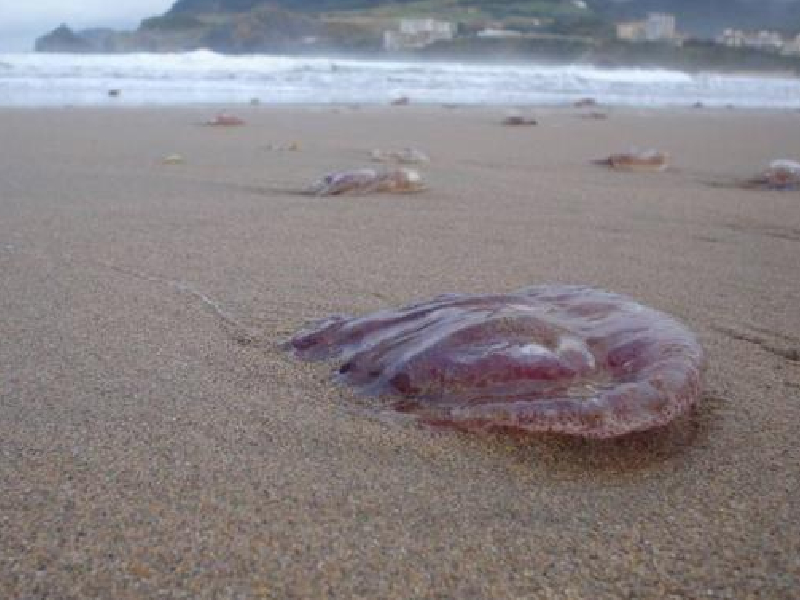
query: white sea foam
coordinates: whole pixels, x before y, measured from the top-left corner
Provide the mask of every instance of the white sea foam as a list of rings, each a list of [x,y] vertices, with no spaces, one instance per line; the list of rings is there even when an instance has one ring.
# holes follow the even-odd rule
[[[0,54],[0,105],[23,105],[171,104],[244,102],[255,96],[268,103],[383,103],[402,94],[417,102],[503,105],[520,104],[558,105],[589,95],[606,104],[646,106],[678,106],[701,102],[708,106],[775,107],[800,107],[800,79],[789,77],[768,77],[708,74],[695,75],[665,69],[611,69],[577,65],[559,66],[530,64],[484,65],[438,62],[377,61],[312,57],[226,56],[203,50],[176,54],[81,55],[51,54]],[[119,97],[109,98],[106,92],[114,87],[124,90]]]

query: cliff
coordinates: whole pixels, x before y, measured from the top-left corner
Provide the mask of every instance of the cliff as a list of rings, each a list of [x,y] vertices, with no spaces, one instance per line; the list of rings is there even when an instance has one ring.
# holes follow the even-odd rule
[[[88,40],[72,31],[67,25],[62,24],[51,32],[37,39],[35,45],[35,51],[40,52],[86,53],[96,51],[95,47]]]
[[[204,48],[223,53],[233,54],[267,52],[348,51],[373,51],[380,48],[381,30],[373,26],[356,23],[322,20],[313,15],[291,11],[268,4],[259,3],[247,11],[197,13],[174,9],[160,16],[145,19],[136,31],[117,31],[106,29],[75,31],[64,25],[38,39],[34,48],[40,52],[97,53],[189,51]],[[221,4],[215,0],[208,0],[205,4],[209,6]]]

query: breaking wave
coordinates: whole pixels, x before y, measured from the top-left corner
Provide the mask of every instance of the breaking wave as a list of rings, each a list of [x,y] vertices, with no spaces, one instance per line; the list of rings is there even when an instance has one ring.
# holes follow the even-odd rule
[[[268,103],[384,103],[400,94],[410,96],[416,102],[498,105],[525,104],[560,105],[589,95],[606,104],[661,107],[688,105],[699,101],[709,106],[726,106],[786,108],[800,106],[800,80],[790,76],[691,74],[667,69],[605,68],[580,65],[494,64],[472,64],[444,62],[379,61],[315,57],[249,56],[227,56],[204,50],[171,54],[81,55],[53,54],[0,54],[0,106],[20,106],[130,104],[136,105],[244,102],[255,96]],[[119,97],[109,98],[106,92],[113,87],[125,90]]]

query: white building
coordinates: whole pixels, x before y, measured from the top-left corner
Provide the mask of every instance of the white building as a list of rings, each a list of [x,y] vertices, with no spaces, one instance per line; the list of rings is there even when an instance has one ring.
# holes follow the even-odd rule
[[[679,42],[680,39],[676,31],[676,19],[674,15],[663,13],[649,13],[645,21],[620,22],[616,24],[616,33],[618,39],[629,41],[644,41],[657,42],[662,41]]]
[[[645,22],[645,39],[648,41],[667,41],[676,39],[676,19],[674,15],[663,13],[649,13]]]
[[[741,47],[745,46],[745,36],[744,31],[728,28],[723,31],[723,33],[717,38],[717,42],[723,45],[731,47]]]
[[[786,55],[800,55],[800,33],[794,39],[790,41],[785,43],[782,49],[782,53]]]
[[[785,43],[783,38],[780,33],[772,31],[745,32],[741,30],[733,29],[725,29],[722,34],[717,39],[718,43],[731,47],[745,47],[774,52],[786,52],[787,47],[790,49],[788,53],[792,53],[793,44],[800,44],[800,40],[797,39],[793,42]]]
[[[523,34],[519,31],[496,28],[485,28],[485,29],[478,31],[476,35],[480,38],[491,38],[498,39],[517,38],[522,37]]]
[[[389,51],[394,51],[406,49],[422,48],[438,41],[452,40],[455,36],[455,25],[449,22],[432,19],[401,19],[398,31],[389,30],[385,31],[383,36],[384,48]]]
[[[645,38],[645,22],[641,21],[637,21],[633,22],[622,22],[616,24],[616,34],[618,39],[628,41],[643,41]]]
[[[407,35],[429,35],[441,37],[443,39],[451,39],[454,34],[454,27],[453,23],[427,18],[429,19],[401,19],[399,28],[400,32]]]
[[[762,30],[749,40],[749,46],[768,51],[778,51],[782,50],[784,43],[783,37],[780,33],[772,31],[766,31]]]

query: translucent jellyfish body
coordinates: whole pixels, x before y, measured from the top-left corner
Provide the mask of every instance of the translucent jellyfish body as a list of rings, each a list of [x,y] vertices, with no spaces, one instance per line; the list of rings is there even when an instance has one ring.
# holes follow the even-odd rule
[[[701,392],[703,351],[691,331],[671,317],[624,296],[587,287],[558,285],[533,287],[505,295],[445,295],[429,301],[355,318],[336,316],[321,321],[296,334],[286,345],[296,357],[306,360],[338,360],[335,378],[367,396],[397,396],[392,408],[429,423],[471,430],[513,429],[533,432],[548,431],[597,438],[605,438],[665,425],[697,401]]]
[[[355,170],[331,173],[326,175],[311,186],[307,191],[312,194],[323,196],[346,194],[362,194],[383,192],[392,193],[411,193],[421,191],[425,188],[422,178],[416,170],[405,168],[397,168],[381,169],[363,168]]]

